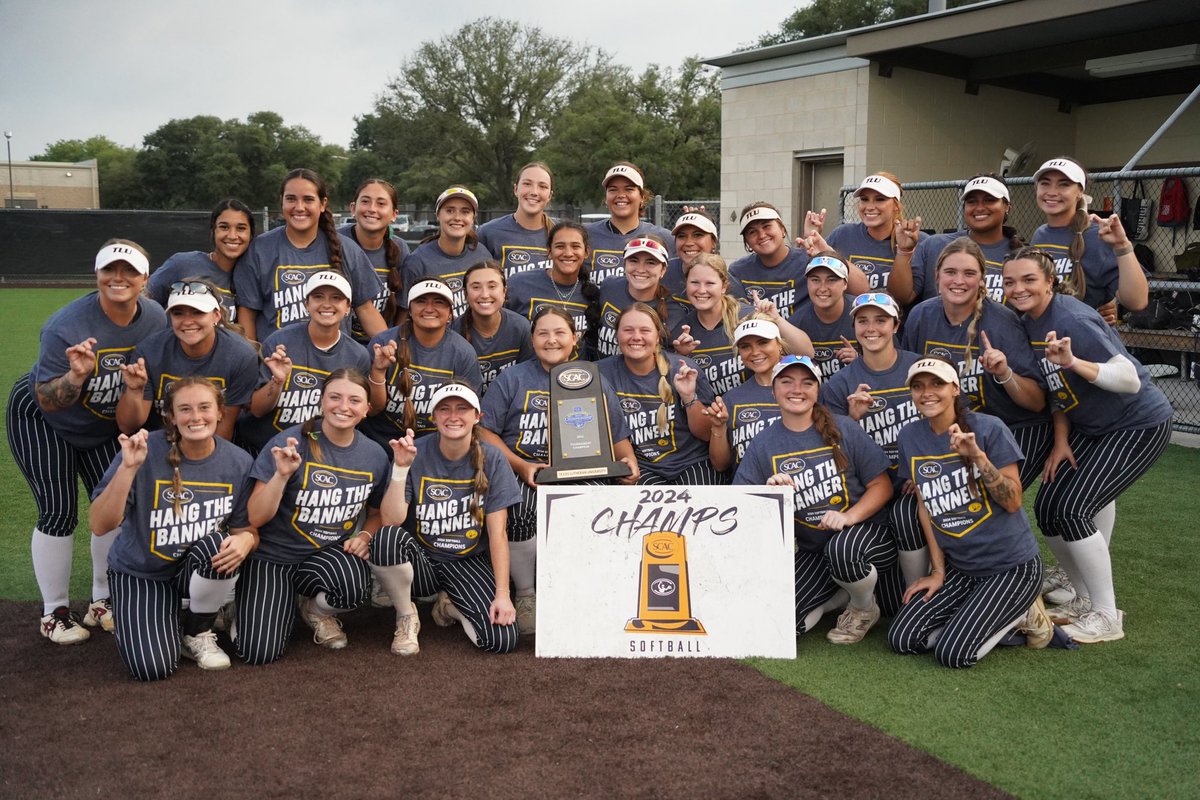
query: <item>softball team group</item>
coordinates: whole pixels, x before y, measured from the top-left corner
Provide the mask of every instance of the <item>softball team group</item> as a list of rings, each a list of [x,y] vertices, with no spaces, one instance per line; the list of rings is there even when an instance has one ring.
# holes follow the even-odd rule
[[[629,467],[620,484],[768,484],[795,490],[795,629],[803,635],[836,611],[830,642],[856,644],[883,615],[896,653],[932,653],[945,666],[969,667],[1015,631],[1032,647],[1046,647],[1059,623],[1077,643],[1112,641],[1125,635],[1108,553],[1117,497],[1153,464],[1170,440],[1171,407],[1113,330],[1117,301],[1133,311],[1147,304],[1147,281],[1118,219],[1088,216],[1085,169],[1061,157],[1036,172],[1037,203],[1047,218],[1027,246],[1008,225],[1009,191],[996,175],[976,176],[962,190],[965,231],[928,237],[903,212],[901,183],[889,173],[872,174],[855,192],[860,220],[824,232],[825,212],[810,212],[793,242],[776,207],[761,201],[743,208],[738,226],[749,254],[729,264],[718,254],[717,227],[703,208],[686,209],[670,232],[642,220],[650,193],[637,166],[617,163],[601,179],[610,219],[586,226],[547,217],[554,177],[544,163],[527,164],[515,178],[516,211],[476,228],[477,199],[469,189],[452,185],[436,201],[438,233],[412,250],[390,234],[399,199],[389,183],[369,179],[356,190],[351,225],[335,226],[324,181],[308,169],[289,171],[280,188],[285,226],[255,236],[251,209],[231,198],[213,209],[213,251],[174,254],[155,271],[137,243],[111,239],[95,256],[96,291],[68,304],[44,324],[37,363],[12,389],[7,409],[8,441],[39,507],[31,555],[44,606],[40,632],[54,644],[80,643],[97,629],[113,632],[123,663],[141,681],[168,677],[184,655],[206,670],[230,666],[218,629],[245,663],[268,664],[284,654],[297,614],[326,649],[347,646],[341,615],[370,603],[395,608],[394,654],[419,652],[418,601],[429,603],[435,624],[459,627],[482,651],[508,653],[536,623],[536,478],[549,459],[550,369],[574,358],[599,361],[615,457]],[[82,621],[71,612],[68,599],[79,478],[90,496],[92,600]],[[1040,476],[1035,516],[1058,565],[1045,572],[1021,494]]]

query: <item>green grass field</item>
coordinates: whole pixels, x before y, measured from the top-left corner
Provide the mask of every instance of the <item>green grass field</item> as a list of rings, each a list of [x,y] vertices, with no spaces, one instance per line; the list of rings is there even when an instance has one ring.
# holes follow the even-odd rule
[[[1193,570],[1200,566],[1198,475],[1200,471],[1200,451],[1172,446],[1157,466],[1120,500],[1112,551],[1119,601],[1126,614],[1126,640],[1072,651],[999,649],[973,670],[951,671],[938,667],[931,657],[900,658],[889,653],[881,625],[859,646],[847,648],[826,643],[822,629],[800,642],[795,661],[753,660],[753,665],[770,676],[885,731],[1010,792],[1025,797],[1169,798],[1200,797],[1200,727],[1193,718],[1200,707],[1200,640],[1191,624],[1200,603],[1200,592]],[[0,518],[4,519],[0,548],[0,599],[33,600],[38,596],[30,562],[29,535],[37,515],[26,485],[13,463],[7,445],[0,452]],[[16,377],[26,371],[36,356],[38,330],[46,317],[81,291],[61,289],[0,289],[0,315],[10,321],[10,339],[0,351],[0,384],[6,394]],[[90,582],[86,529],[79,527],[71,597],[87,598]],[[870,752],[847,752],[847,760],[871,759]]]

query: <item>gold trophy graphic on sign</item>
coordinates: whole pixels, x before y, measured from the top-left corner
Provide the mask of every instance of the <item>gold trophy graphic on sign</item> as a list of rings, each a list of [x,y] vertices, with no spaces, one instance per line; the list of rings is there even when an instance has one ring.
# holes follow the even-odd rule
[[[703,625],[691,615],[685,537],[681,534],[670,531],[657,531],[644,535],[639,592],[639,612],[637,617],[630,619],[625,627],[627,633],[666,633],[707,635]]]

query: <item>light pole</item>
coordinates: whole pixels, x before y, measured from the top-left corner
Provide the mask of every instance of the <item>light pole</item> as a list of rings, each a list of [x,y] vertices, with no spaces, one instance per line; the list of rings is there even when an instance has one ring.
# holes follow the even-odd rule
[[[11,151],[11,140],[13,135],[12,131],[7,130],[3,132],[6,139],[7,159],[10,195],[9,206],[15,205],[15,197],[13,179]]]

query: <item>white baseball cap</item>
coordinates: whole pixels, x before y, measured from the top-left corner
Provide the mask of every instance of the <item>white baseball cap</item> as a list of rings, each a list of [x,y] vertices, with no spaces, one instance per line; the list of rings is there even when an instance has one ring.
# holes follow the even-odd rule
[[[443,400],[454,397],[466,400],[477,412],[482,410],[478,396],[469,386],[459,383],[448,383],[439,387],[432,395],[430,409],[436,408]]]
[[[419,282],[410,287],[407,298],[409,305],[416,299],[425,295],[432,294],[442,297],[453,306],[454,299],[452,291],[444,282],[434,279],[428,279]]]
[[[896,199],[902,195],[902,189],[896,182],[882,175],[875,174],[867,176],[853,194],[856,198],[863,192],[867,190],[873,190],[886,197]]]
[[[347,279],[339,273],[328,270],[324,270],[316,273],[309,277],[304,286],[304,294],[305,300],[317,287],[326,286],[336,288],[350,301],[353,296],[351,287]]]
[[[923,373],[931,374],[947,383],[960,386],[958,370],[950,363],[938,358],[924,358],[917,361],[909,368],[906,379],[906,384],[910,384],[917,375]]]
[[[669,258],[669,254],[665,246],[654,240],[649,238],[640,237],[632,240],[626,244],[623,255],[626,259],[637,253],[646,253],[650,254],[665,264]]]
[[[706,216],[699,213],[691,212],[681,216],[675,223],[672,229],[672,234],[677,234],[682,227],[690,226],[695,227],[706,233],[716,237],[718,233],[714,222]]]
[[[966,198],[969,193],[975,191],[980,191],[994,198],[1011,201],[1009,190],[1002,182],[989,176],[980,176],[970,180],[963,188],[960,195],[960,201]]]
[[[1035,172],[1034,177],[1035,183],[1045,173],[1051,171],[1057,171],[1062,173],[1070,180],[1086,189],[1086,174],[1082,167],[1073,161],[1063,158],[1056,158],[1046,162]]]
[[[734,333],[734,345],[747,336],[754,336],[772,340],[781,338],[778,326],[773,321],[762,319],[747,319],[737,326]]]
[[[898,319],[900,315],[899,308],[895,300],[889,294],[878,292],[859,294],[851,303],[851,313],[852,317],[861,309],[869,307],[877,308]]]
[[[179,289],[173,288],[169,295],[168,302],[166,307],[167,311],[178,306],[185,306],[193,308],[203,313],[210,313],[219,309],[219,303],[215,295],[202,283],[197,285],[204,288],[200,291],[195,291],[188,283],[184,283]]]
[[[113,263],[123,261],[134,267],[141,275],[148,275],[150,271],[148,258],[138,249],[126,244],[115,243],[103,246],[96,256],[94,268],[96,272]]]
[[[606,188],[609,181],[615,177],[625,177],[640,189],[644,189],[644,181],[641,175],[637,169],[627,164],[619,164],[610,168],[606,173],[602,181],[602,187]]]
[[[835,274],[840,279],[846,280],[848,276],[848,268],[845,262],[839,258],[825,255],[821,255],[811,259],[807,265],[805,271],[806,275],[818,268],[824,268],[829,270]]]
[[[444,203],[451,199],[457,198],[466,200],[472,207],[474,211],[478,212],[478,201],[476,196],[473,192],[466,188],[461,186],[451,186],[439,195],[435,204],[435,214],[438,212]]]
[[[779,213],[773,208],[766,206],[757,206],[746,211],[741,217],[739,221],[739,233],[744,234],[745,229],[754,222],[764,220],[781,220]]]
[[[774,367],[772,373],[772,382],[785,370],[792,367],[802,367],[808,370],[816,380],[818,385],[822,382],[821,377],[820,370],[810,357],[801,355],[785,355]]]

